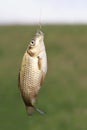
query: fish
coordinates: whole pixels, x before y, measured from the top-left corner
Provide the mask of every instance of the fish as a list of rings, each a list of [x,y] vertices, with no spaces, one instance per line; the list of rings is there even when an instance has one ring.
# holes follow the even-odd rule
[[[22,61],[21,67],[19,73],[18,80],[18,84],[21,95],[25,105],[26,109],[28,115],[32,115],[35,110],[40,113],[42,114],[46,113],[44,112],[40,109],[36,107],[36,104],[38,96],[39,91],[42,85],[46,75],[47,71],[47,58],[45,46],[44,41],[44,33],[40,30],[36,32],[36,33],[30,42],[24,54]]]

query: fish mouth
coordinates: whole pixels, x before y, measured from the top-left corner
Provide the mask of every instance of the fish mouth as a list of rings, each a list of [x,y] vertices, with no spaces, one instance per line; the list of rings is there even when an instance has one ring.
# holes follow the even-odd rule
[[[40,30],[38,30],[36,34],[36,36],[44,36],[44,33]]]
[[[35,39],[39,38],[40,39],[44,39],[44,33],[43,32],[39,30],[39,32],[38,30],[35,36]]]
[[[38,30],[32,39],[34,42],[37,38],[41,37],[44,37],[44,33],[42,31]]]
[[[35,35],[33,39],[35,40],[39,39],[43,39],[44,37],[44,33],[42,31],[38,30]]]

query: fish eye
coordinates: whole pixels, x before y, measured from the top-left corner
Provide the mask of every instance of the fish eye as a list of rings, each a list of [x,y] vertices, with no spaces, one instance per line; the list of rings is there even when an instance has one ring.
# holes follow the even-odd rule
[[[35,41],[33,39],[31,42],[31,46],[32,44],[34,47]]]
[[[35,41],[30,42],[33,44],[34,42]]]

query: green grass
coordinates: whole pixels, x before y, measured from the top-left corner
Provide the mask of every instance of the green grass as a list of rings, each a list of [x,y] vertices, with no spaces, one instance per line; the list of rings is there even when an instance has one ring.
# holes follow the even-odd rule
[[[36,112],[35,112],[32,117],[28,117],[26,113],[25,108],[18,89],[17,84],[17,78],[22,58],[23,55],[29,42],[36,31],[38,27],[34,26],[1,26],[0,29],[0,130],[57,130],[87,130],[87,25],[79,26],[75,25],[71,26],[57,25],[43,26],[43,30],[45,34],[45,42],[48,58],[48,72],[45,81],[41,90],[39,94],[37,106],[47,112],[43,116]]]

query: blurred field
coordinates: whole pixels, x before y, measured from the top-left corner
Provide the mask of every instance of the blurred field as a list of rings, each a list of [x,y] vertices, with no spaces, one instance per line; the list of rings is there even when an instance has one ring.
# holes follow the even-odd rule
[[[87,130],[87,26],[75,26],[77,25],[72,26],[68,26],[58,25],[53,26],[43,26],[43,30],[45,34],[45,43],[47,51],[48,57],[48,72],[45,81],[41,90],[39,94],[37,106],[45,111],[46,111],[46,115],[40,115],[39,113],[35,112],[32,117],[28,117],[26,113],[25,108],[18,89],[17,84],[17,78],[22,58],[23,55],[29,42],[36,31],[38,27],[30,26],[1,26],[0,29],[0,130]]]

